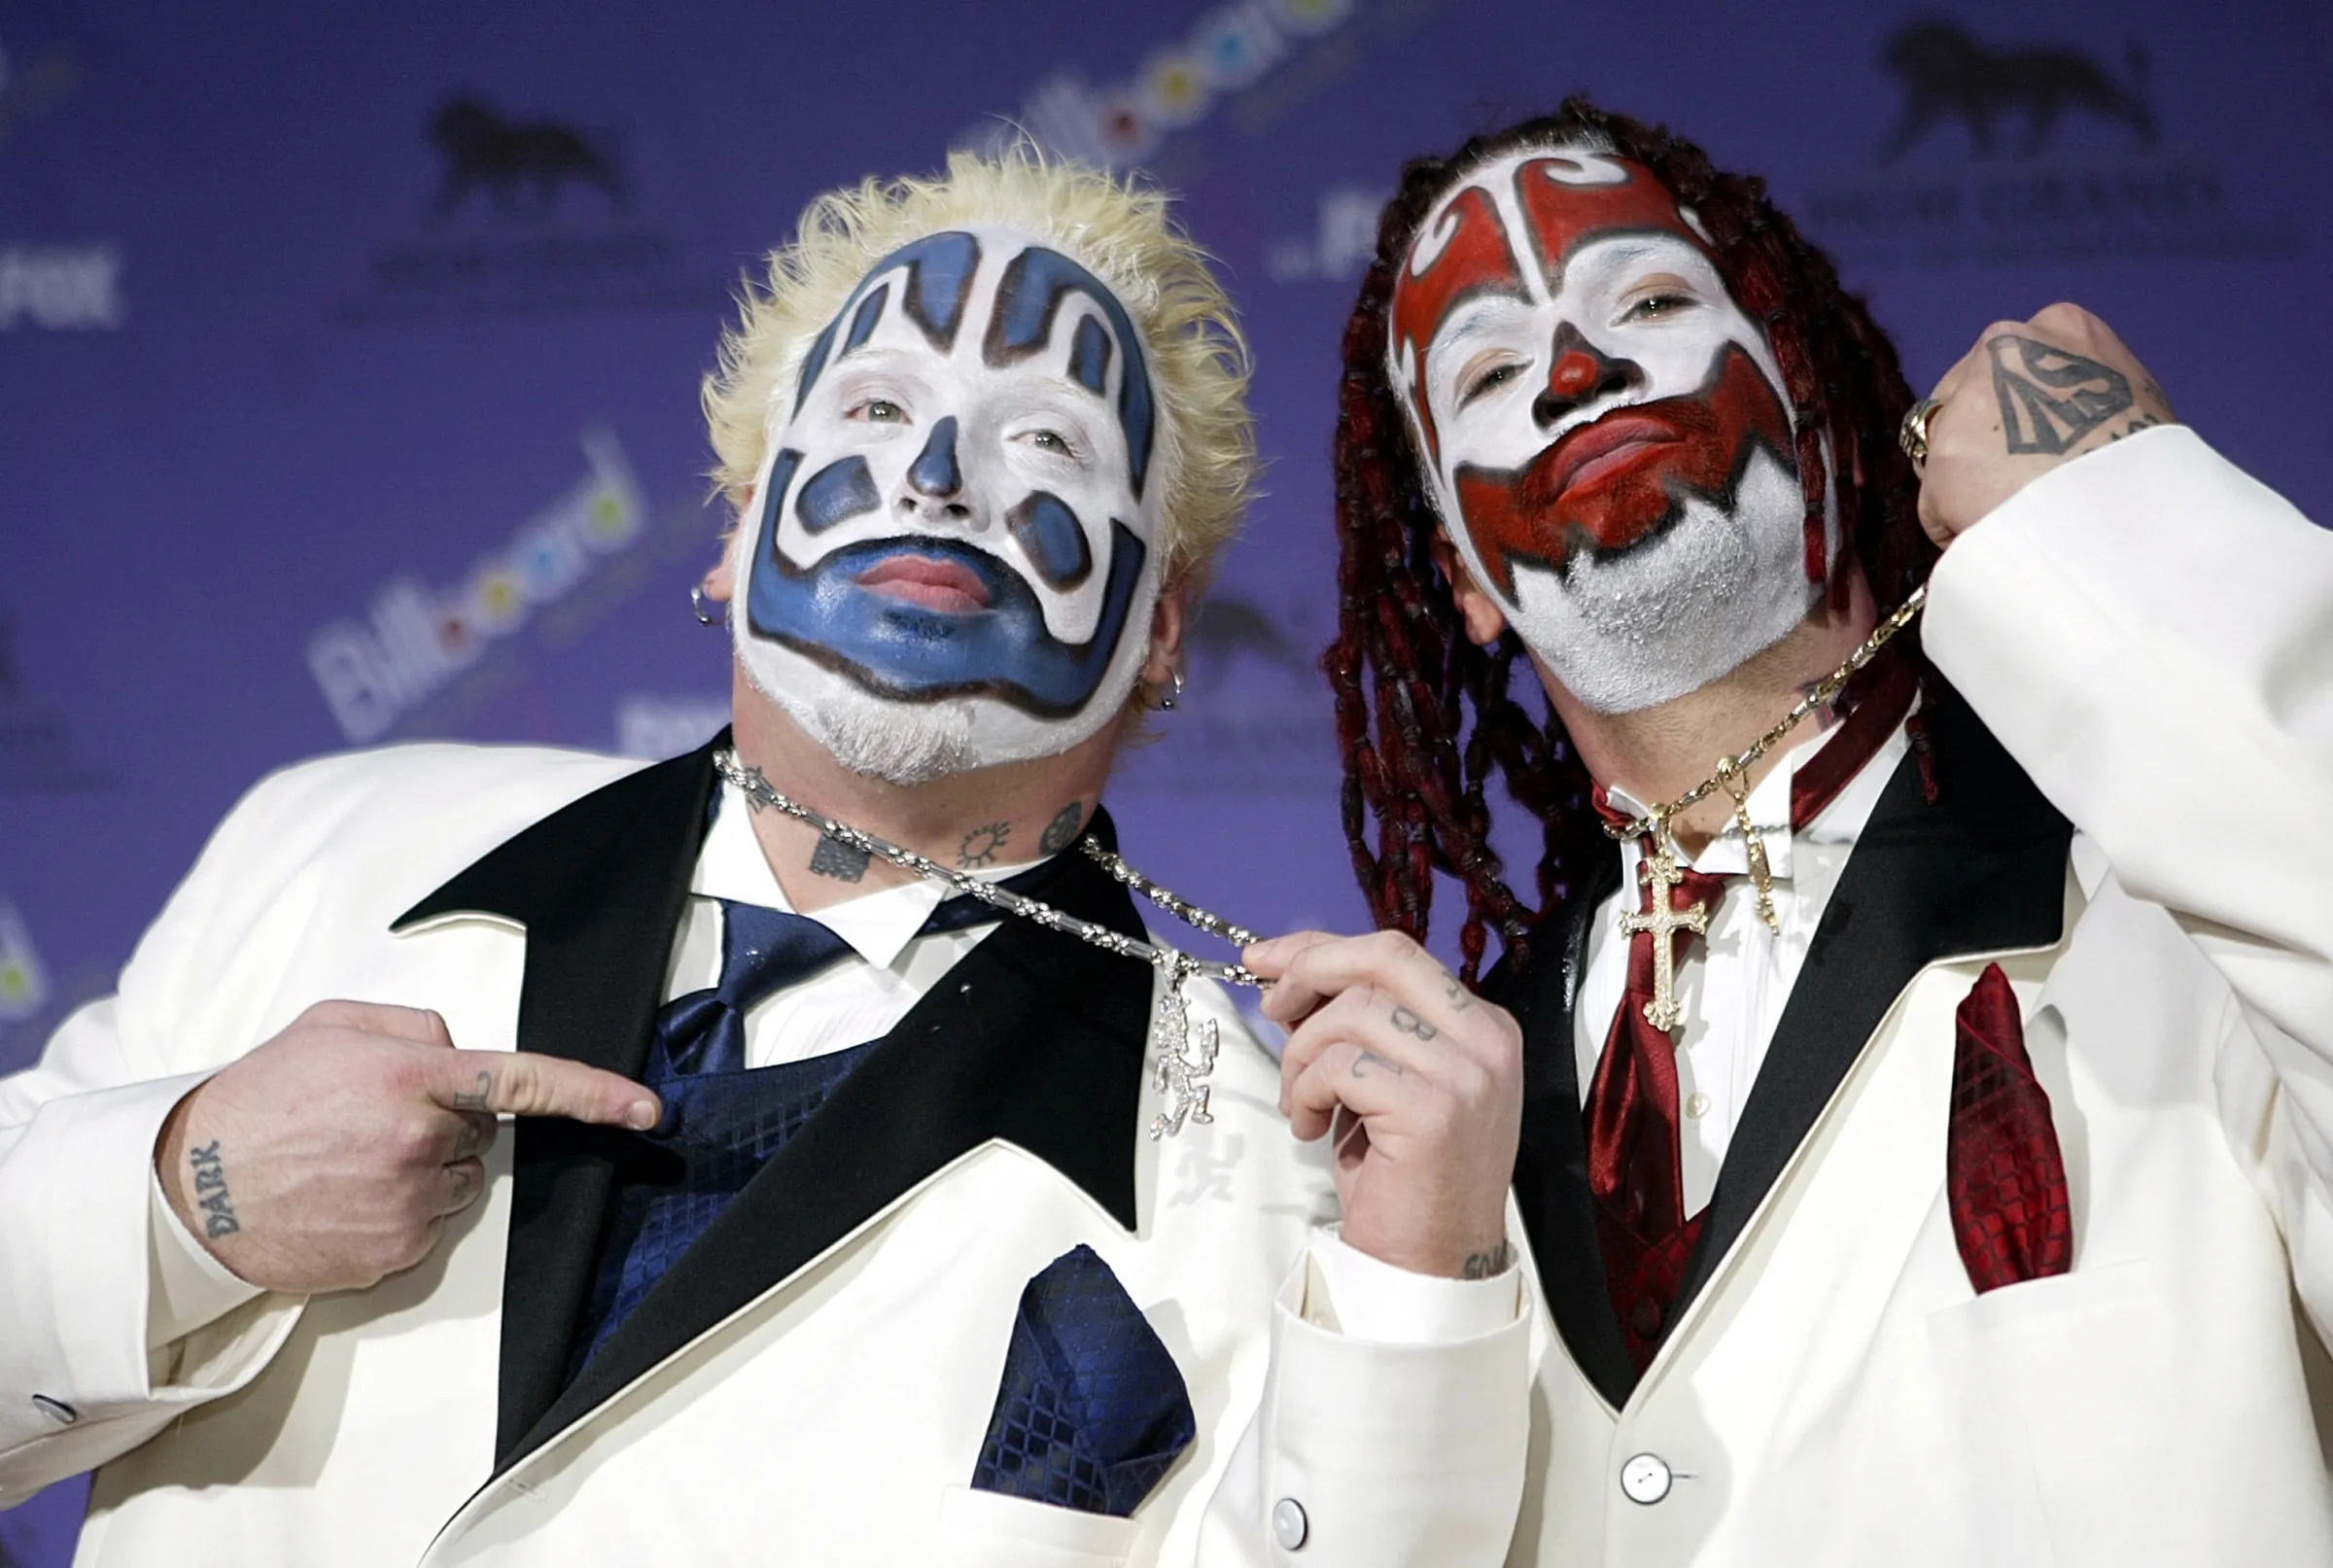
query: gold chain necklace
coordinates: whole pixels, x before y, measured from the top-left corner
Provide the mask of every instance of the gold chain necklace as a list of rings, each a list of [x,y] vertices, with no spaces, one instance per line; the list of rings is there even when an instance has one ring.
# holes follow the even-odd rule
[[[1779,935],[1768,856],[1748,808],[1747,771],[1815,710],[1835,700],[1844,685],[1921,611],[1928,594],[1923,582],[1832,673],[1810,688],[1783,718],[1741,752],[1719,759],[1708,779],[1680,796],[1622,822],[1606,821],[1606,833],[1619,842],[1642,836],[1651,841],[1639,869],[1650,895],[1645,914],[1622,910],[1619,924],[1623,936],[1654,933],[1654,992],[1642,1010],[1654,1028],[1673,1030],[1682,1015],[1675,997],[1672,934],[1680,929],[1705,934],[1710,911],[1702,905],[1672,911],[1669,894],[1682,879],[1682,858],[1671,825],[1676,817],[1722,787],[1730,795],[1756,894],[1758,918]]]
[[[743,793],[753,812],[770,809],[818,829],[821,834],[1009,914],[1113,953],[1150,962],[1166,977],[1166,990],[1153,1024],[1152,1042],[1157,1052],[1156,1082],[1167,1102],[1148,1129],[1150,1138],[1179,1134],[1186,1122],[1210,1123],[1208,1076],[1218,1054],[1218,1025],[1212,1020],[1193,1021],[1183,982],[1194,975],[1261,989],[1267,982],[1243,965],[1196,958],[1165,944],[1142,941],[936,861],[798,803],[770,784],[759,766],[743,766],[732,749],[714,757],[719,775]],[[1088,834],[1081,837],[1079,848],[1122,884],[1200,930],[1243,947],[1258,941],[1257,933],[1218,918],[1149,880]]]

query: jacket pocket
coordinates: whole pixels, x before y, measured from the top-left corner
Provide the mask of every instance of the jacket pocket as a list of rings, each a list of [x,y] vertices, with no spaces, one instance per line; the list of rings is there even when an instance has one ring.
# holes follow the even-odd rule
[[[937,1562],[943,1568],[1115,1568],[1128,1563],[1142,1532],[1135,1520],[1063,1508],[1004,1494],[958,1485],[945,1488],[940,1501]]]
[[[2171,1349],[2166,1323],[2152,1305],[2158,1278],[2150,1260],[2132,1260],[2009,1286],[1930,1314],[1930,1344],[1953,1424],[1956,1453],[1974,1488],[1968,1506],[1995,1513],[2006,1560],[2071,1567],[2151,1561],[2165,1538],[2156,1527],[2163,1510],[2176,1506],[2180,1480],[2166,1471],[2159,1434],[2144,1416],[2145,1388]]]

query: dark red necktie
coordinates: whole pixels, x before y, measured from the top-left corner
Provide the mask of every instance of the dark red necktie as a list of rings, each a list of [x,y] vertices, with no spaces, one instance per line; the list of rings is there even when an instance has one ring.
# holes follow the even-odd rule
[[[1651,1024],[1645,1008],[1654,995],[1654,934],[1642,929],[1631,935],[1626,988],[1606,1038],[1584,1104],[1588,1170],[1610,1296],[1627,1353],[1641,1373],[1655,1353],[1698,1238],[1702,1215],[1686,1215],[1681,1161],[1680,1098],[1674,1035]],[[1870,668],[1868,689],[1833,736],[1793,778],[1791,827],[1803,831],[1874,755],[1909,711],[1918,683],[1907,662],[1889,657]],[[1668,891],[1671,910],[1715,909],[1726,878],[1681,868],[1681,881]],[[1683,967],[1694,933],[1680,929],[1670,934],[1672,966]],[[1621,820],[1599,784],[1592,799],[1607,820]],[[1651,914],[1652,888],[1647,882],[1638,902],[1638,914]],[[1640,842],[1639,876],[1654,848],[1649,838]]]
[[[2066,1273],[2072,1265],[2072,1234],[2067,1178],[2048,1098],[2033,1070],[2024,1042],[2018,1002],[2000,965],[1989,964],[1959,1007],[1947,1153],[1947,1194],[1956,1239],[1971,1284],[1978,1294],[2006,1285]]]

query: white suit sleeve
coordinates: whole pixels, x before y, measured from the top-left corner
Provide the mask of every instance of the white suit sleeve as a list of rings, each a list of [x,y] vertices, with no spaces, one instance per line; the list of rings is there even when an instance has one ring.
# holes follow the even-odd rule
[[[2333,861],[2333,538],[2180,427],[2161,427],[2078,458],[2037,480],[1956,540],[1934,570],[1924,636],[1927,651],[2052,802],[2100,847],[2124,891],[2168,910],[2233,992],[2227,1024],[2214,1047],[2231,1139],[2272,1202],[2292,1259],[2296,1287],[2322,1334],[2333,1328],[2333,899],[2323,881]],[[2273,1078],[2258,1095],[2234,1087],[2246,1077]]]
[[[1270,1563],[1278,1568],[1466,1568],[1504,1562],[1520,1506],[1528,1458],[1531,1360],[1529,1303],[1519,1266],[1489,1281],[1447,1281],[1410,1274],[1353,1250],[1328,1230],[1301,1257],[1275,1303],[1271,1364],[1259,1418],[1246,1434],[1208,1516],[1201,1563]]]
[[[34,1066],[0,1080],[0,1508],[136,1446],[189,1408],[239,1389],[265,1365],[297,1318],[301,1300],[220,1287],[184,1295],[191,1276],[176,1268],[166,1281],[154,1224],[153,1147],[170,1110],[218,1064],[182,1061],[170,1046],[173,1013],[204,1004],[219,896],[239,821],[264,815],[262,785],[222,829],[125,967],[119,993],[81,1008],[60,1027]],[[156,1346],[156,1328],[188,1328]]]

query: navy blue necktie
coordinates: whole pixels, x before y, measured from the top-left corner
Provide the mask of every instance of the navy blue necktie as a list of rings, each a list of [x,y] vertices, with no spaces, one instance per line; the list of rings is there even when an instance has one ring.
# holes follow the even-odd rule
[[[655,1130],[631,1136],[594,1285],[573,1342],[567,1377],[573,1378],[760,1168],[805,1124],[878,1042],[758,1069],[746,1068],[745,1015],[758,1000],[825,967],[853,952],[846,940],[811,917],[721,899],[723,961],[715,986],[676,998],[661,1009],[642,1081],[659,1094],[664,1113]],[[997,920],[997,911],[967,894],[944,900],[920,929],[919,937]],[[1018,890],[1050,870],[1050,862],[1006,883]]]

